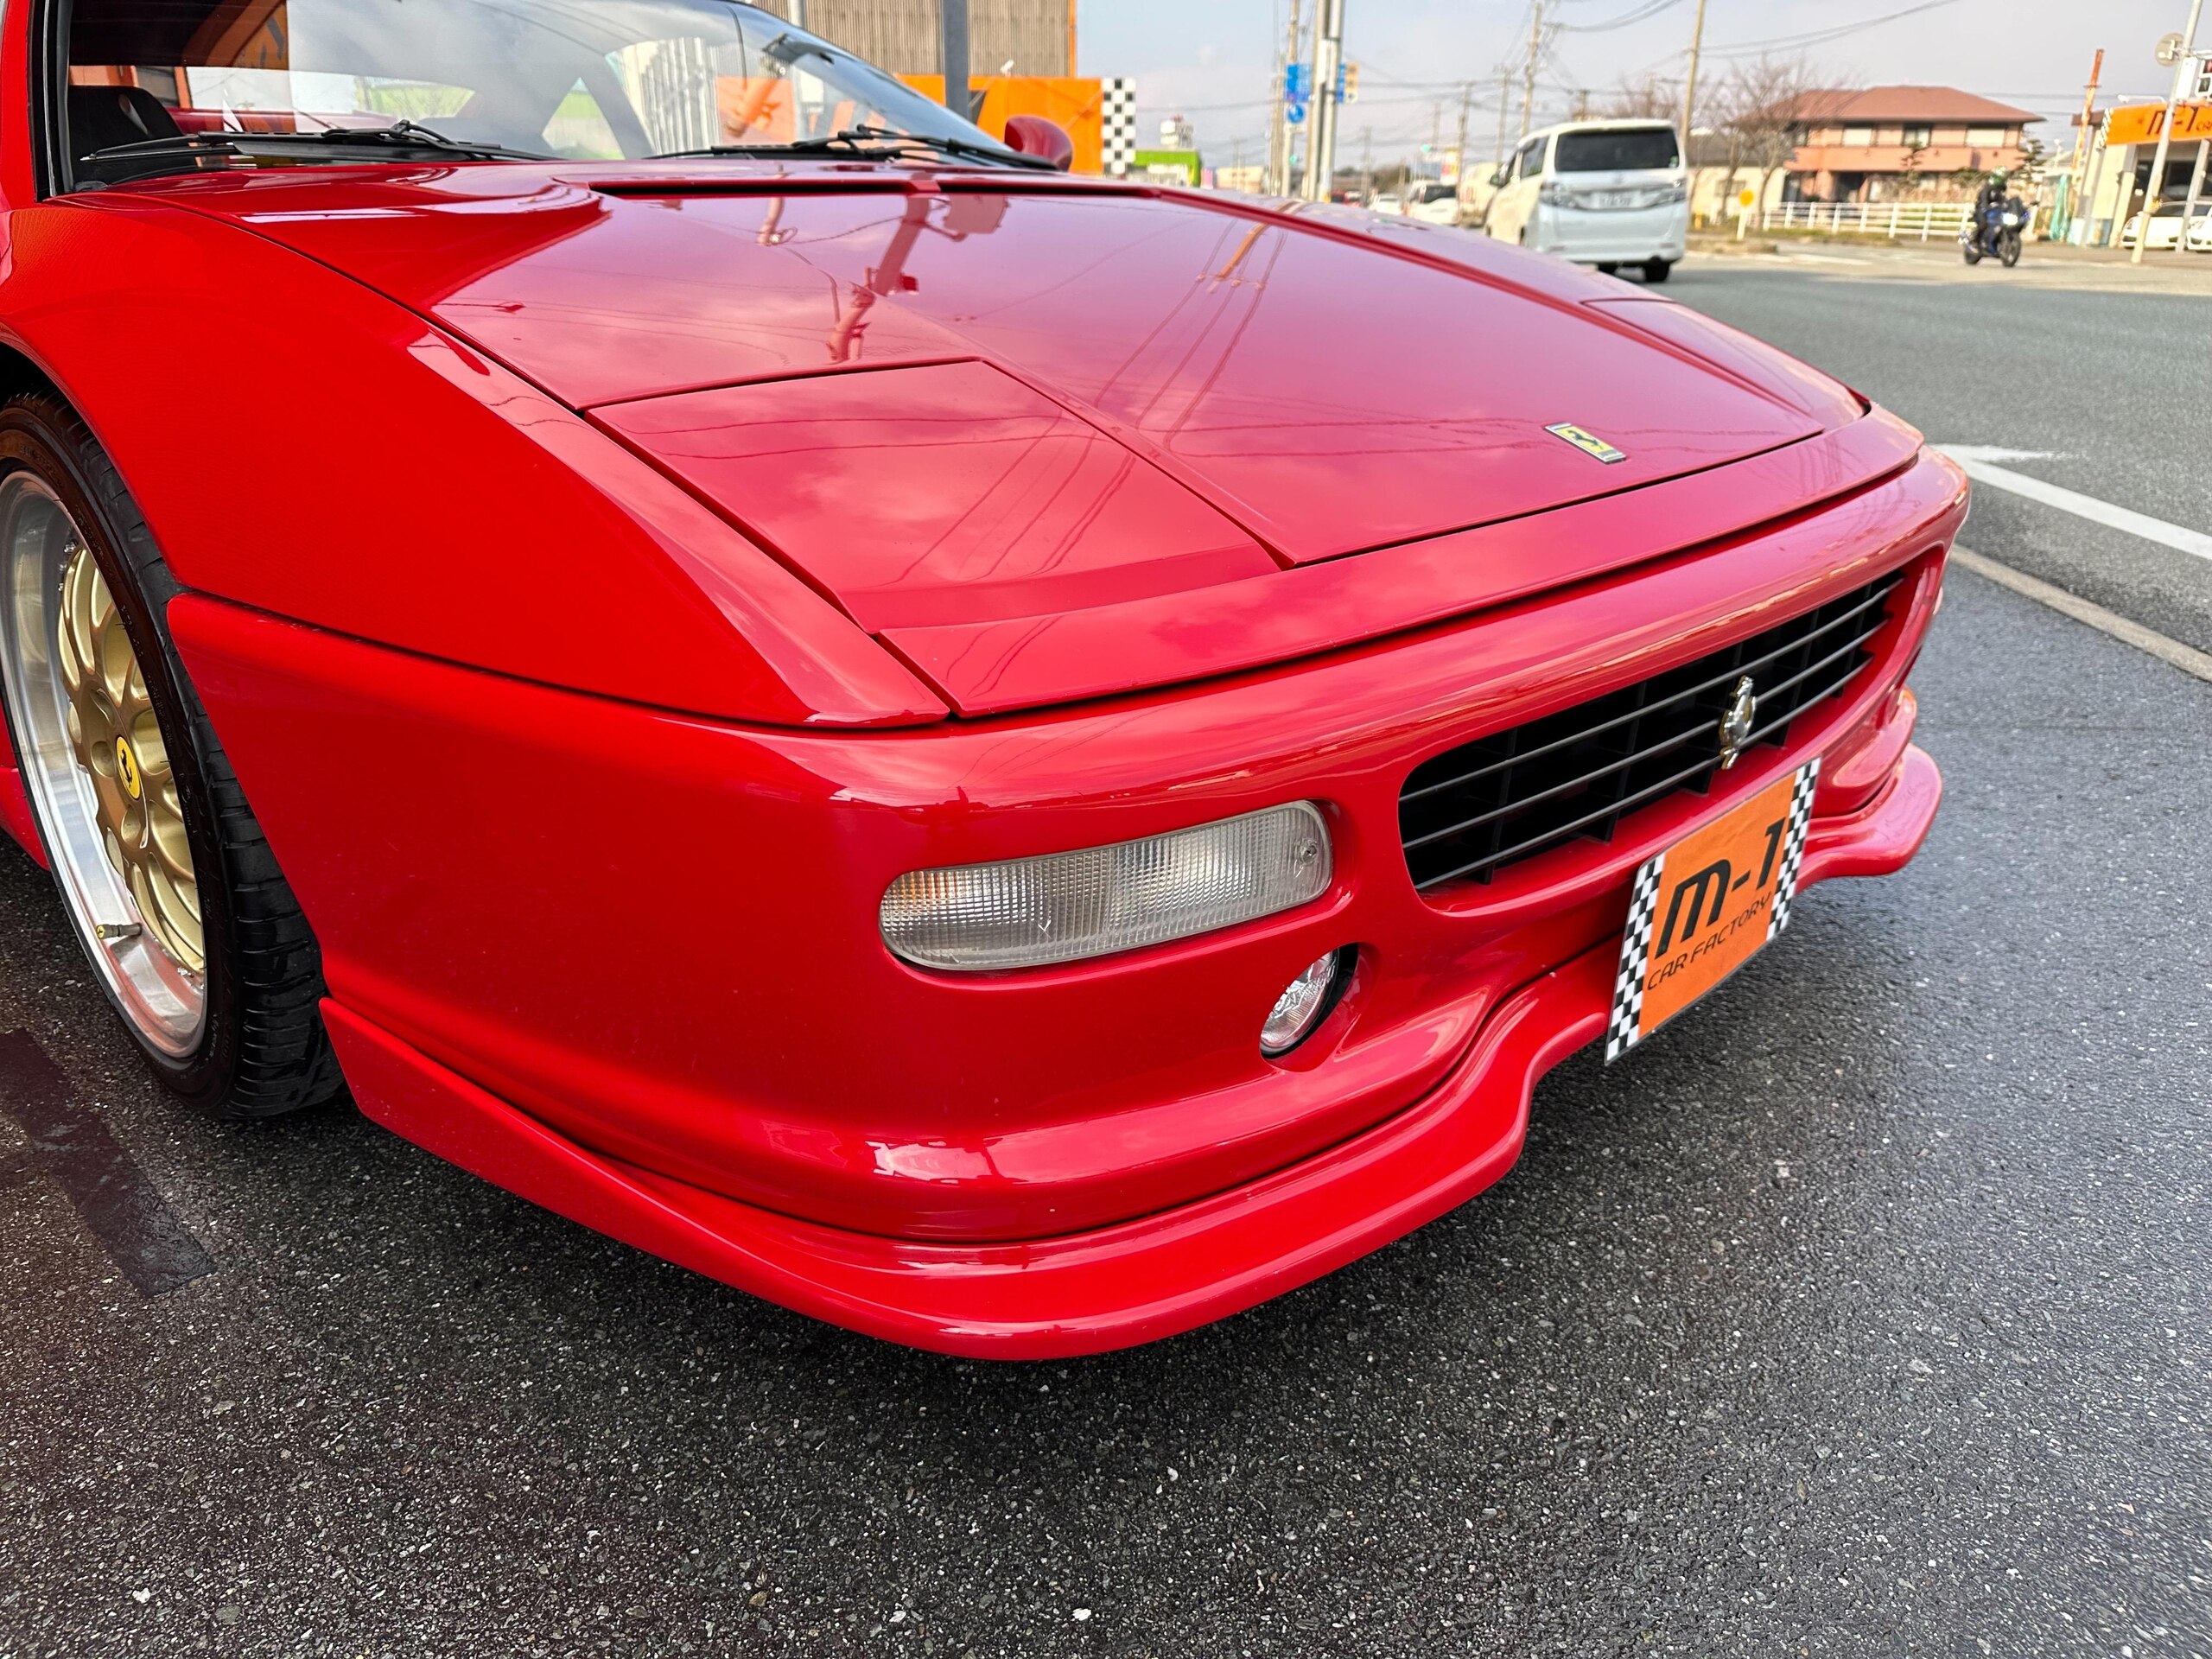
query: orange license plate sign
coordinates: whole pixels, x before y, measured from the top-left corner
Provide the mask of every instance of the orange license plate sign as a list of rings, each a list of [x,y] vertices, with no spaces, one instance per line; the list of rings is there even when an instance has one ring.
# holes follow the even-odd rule
[[[1729,976],[1786,926],[1794,899],[1819,768],[1817,758],[1713,822],[1695,830],[1639,868],[1633,884],[1606,1045],[1609,1064]]]

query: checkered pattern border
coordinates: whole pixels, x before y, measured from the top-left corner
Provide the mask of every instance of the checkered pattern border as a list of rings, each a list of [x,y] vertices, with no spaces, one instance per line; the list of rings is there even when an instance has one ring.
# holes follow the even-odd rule
[[[1102,167],[1109,176],[1125,177],[1129,171],[1137,146],[1136,81],[1133,77],[1106,78],[1102,84]]]
[[[1605,1059],[1610,1064],[1638,1041],[1650,939],[1664,862],[1663,852],[1648,860],[1638,870],[1634,880],[1607,1037]]]
[[[1787,926],[1794,902],[1820,770],[1820,760],[1816,756],[1800,769],[1794,779],[1783,852],[1771,903],[1768,941],[1771,941]]]

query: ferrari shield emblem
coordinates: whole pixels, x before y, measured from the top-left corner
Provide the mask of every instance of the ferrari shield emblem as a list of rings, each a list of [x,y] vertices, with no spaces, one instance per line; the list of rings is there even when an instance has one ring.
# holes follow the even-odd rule
[[[1560,423],[1547,426],[1545,429],[1603,463],[1611,464],[1628,459],[1626,454],[1580,426],[1572,423]]]

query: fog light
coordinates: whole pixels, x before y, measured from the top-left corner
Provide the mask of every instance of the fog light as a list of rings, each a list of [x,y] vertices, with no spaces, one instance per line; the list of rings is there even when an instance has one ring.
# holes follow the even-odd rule
[[[1271,1058],[1284,1055],[1306,1039],[1331,1009],[1349,951],[1333,951],[1314,962],[1283,990],[1262,1028],[1260,1045],[1262,1054]]]
[[[901,959],[930,968],[972,971],[1033,967],[1069,962],[1187,938],[1287,910],[1321,895],[1332,880],[1332,855],[1326,825],[1314,804],[1300,802],[1187,830],[1077,852],[914,872],[894,880],[881,901],[879,921],[886,944]]]

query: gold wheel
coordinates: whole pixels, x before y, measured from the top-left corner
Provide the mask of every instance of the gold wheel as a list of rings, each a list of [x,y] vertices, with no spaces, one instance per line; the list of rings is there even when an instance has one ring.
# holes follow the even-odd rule
[[[207,970],[199,887],[168,751],[119,610],[90,550],[79,540],[67,548],[56,622],[56,658],[67,702],[67,737],[77,762],[90,778],[97,802],[96,819],[109,863],[127,887],[145,931],[179,967],[197,976]]]

